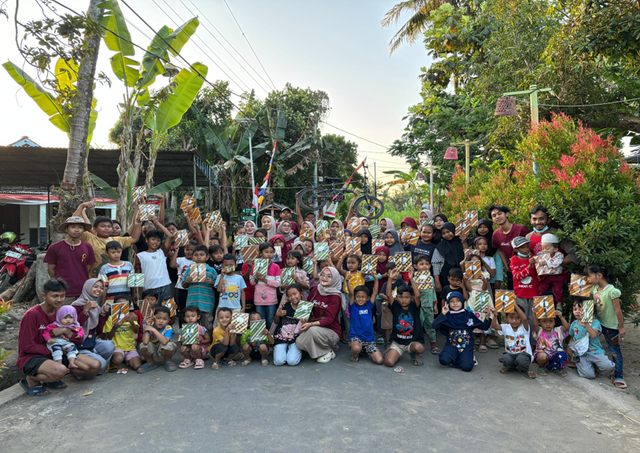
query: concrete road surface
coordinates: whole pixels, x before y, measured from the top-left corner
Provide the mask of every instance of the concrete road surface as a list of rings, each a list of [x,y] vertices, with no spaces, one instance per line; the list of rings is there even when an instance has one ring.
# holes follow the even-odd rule
[[[168,373],[161,368],[141,376],[132,372],[124,376],[111,374],[83,383],[67,377],[68,388],[37,399],[23,395],[0,407],[0,448],[2,452],[69,451],[109,452],[220,451],[382,451],[487,451],[500,452],[549,451],[580,452],[640,451],[640,404],[634,396],[613,388],[607,378],[590,381],[578,378],[573,369],[565,380],[555,374],[529,381],[518,373],[500,375],[499,351],[477,354],[480,364],[470,373],[438,365],[436,356],[426,354],[424,367],[414,367],[407,356],[401,357],[402,374],[364,359],[351,364],[347,348],[342,344],[337,359],[324,366],[306,357],[298,367],[262,367],[255,361],[250,366],[210,370],[189,369]]]

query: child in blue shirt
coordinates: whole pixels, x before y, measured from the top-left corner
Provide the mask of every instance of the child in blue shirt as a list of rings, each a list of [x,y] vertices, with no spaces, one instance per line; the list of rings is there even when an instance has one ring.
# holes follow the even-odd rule
[[[353,288],[348,284],[349,298],[349,313],[351,321],[349,335],[350,346],[352,354],[351,359],[352,362],[358,362],[359,356],[363,351],[372,358],[373,362],[379,365],[383,364],[383,357],[376,344],[373,323],[373,311],[374,305],[371,299],[375,300],[378,293],[378,277],[374,274],[374,285],[373,292],[370,296],[369,290],[366,286],[362,285]]]
[[[596,318],[590,323],[585,323],[581,321],[583,314],[583,301],[575,300],[573,307],[573,313],[576,319],[570,326],[569,331],[572,341],[568,346],[572,352],[579,376],[589,379],[594,379],[596,376],[594,365],[601,371],[607,371],[614,368],[614,363],[607,357],[599,339],[602,329],[600,322]]]

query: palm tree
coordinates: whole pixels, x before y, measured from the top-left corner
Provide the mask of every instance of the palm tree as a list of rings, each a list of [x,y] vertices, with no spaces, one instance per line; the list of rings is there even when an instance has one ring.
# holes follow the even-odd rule
[[[391,40],[389,44],[391,54],[397,50],[402,43],[414,43],[426,28],[429,21],[430,12],[437,9],[444,3],[448,3],[457,8],[462,2],[458,0],[407,0],[395,5],[386,13],[382,23],[383,27],[388,27],[399,22],[401,15],[406,12],[413,12],[412,16],[398,31]]]

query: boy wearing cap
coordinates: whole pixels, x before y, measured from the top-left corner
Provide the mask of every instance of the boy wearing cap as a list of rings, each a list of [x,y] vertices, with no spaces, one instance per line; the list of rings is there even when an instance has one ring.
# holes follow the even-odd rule
[[[89,278],[89,268],[96,261],[94,251],[90,244],[80,239],[83,233],[91,229],[91,224],[86,222],[82,217],[75,216],[67,218],[59,227],[57,231],[68,234],[66,238],[51,245],[47,250],[44,261],[48,266],[48,273],[50,277],[64,280],[70,286],[66,292],[65,304],[69,304],[74,301],[81,295],[84,282]]]
[[[530,241],[524,237],[519,236],[514,238],[511,243],[514,253],[510,261],[510,265],[513,275],[514,292],[516,296],[516,301],[526,315],[529,325],[533,325],[533,298],[538,296],[539,278],[536,271],[535,264],[535,257],[532,257],[529,246]]]
[[[566,281],[566,276],[562,274],[564,270],[563,265],[565,256],[559,248],[560,240],[555,234],[543,234],[541,241],[541,250],[543,254],[548,254],[552,257],[546,261],[547,266],[552,270],[552,274],[547,274],[540,276],[540,283],[538,289],[538,295],[545,295],[550,286],[552,288],[553,296],[556,305],[561,311],[563,299],[563,287]]]
[[[279,227],[280,223],[285,221],[289,221],[291,225],[291,229],[292,233],[296,236],[300,236],[299,228],[297,223],[293,221],[291,221],[292,213],[291,209],[285,206],[280,212],[280,216],[281,222],[276,223],[276,228]]]

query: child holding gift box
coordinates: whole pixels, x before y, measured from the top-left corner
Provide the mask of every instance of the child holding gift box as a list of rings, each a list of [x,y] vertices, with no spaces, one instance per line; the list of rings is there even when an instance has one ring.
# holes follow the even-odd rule
[[[145,358],[146,362],[137,369],[137,372],[142,374],[157,368],[156,362],[160,362],[165,361],[165,370],[169,372],[175,371],[178,367],[171,361],[177,346],[172,340],[173,330],[169,323],[171,313],[169,308],[162,306],[157,306],[154,311],[153,319],[144,326],[143,342],[140,346],[140,353]]]
[[[435,291],[435,284],[432,277],[430,278],[434,286],[430,289],[419,289],[420,295],[420,319],[424,330],[429,340],[430,344],[431,354],[435,355],[440,354],[440,350],[436,345],[436,332],[432,325],[434,320],[434,314],[438,312],[437,301],[437,297]],[[413,260],[413,266],[416,271],[426,271],[431,272],[431,265],[426,255],[422,254],[417,254]]]
[[[231,367],[237,365],[233,359],[239,352],[239,348],[236,344],[236,335],[229,332],[232,327],[231,321],[232,317],[232,313],[229,308],[223,307],[217,312],[217,321],[219,325],[213,330],[212,339],[212,344],[210,348],[211,357],[215,358],[211,368],[217,370],[223,364]],[[228,361],[223,359],[229,359]]]
[[[142,365],[142,361],[136,349],[136,339],[140,330],[140,323],[137,309],[139,308],[133,303],[128,295],[121,295],[112,300],[115,303],[128,302],[130,305],[129,313],[119,320],[114,325],[110,316],[108,317],[103,330],[103,339],[113,341],[115,348],[111,361],[111,363],[117,367],[117,374],[128,374],[128,368],[120,366],[124,362],[135,371]]]
[[[551,286],[555,303],[557,308],[561,311],[563,299],[563,289],[566,282],[566,276],[564,273],[563,263],[565,255],[560,251],[559,246],[560,240],[555,234],[544,234],[541,239],[541,250],[543,254],[550,254],[550,259],[546,260],[546,265],[554,272],[551,274],[547,274],[540,276],[540,282],[538,288],[538,295],[545,295]]]
[[[191,273],[191,267],[187,268],[182,286],[188,290],[186,304],[197,306],[200,310],[202,314],[201,323],[207,330],[213,330],[215,296],[213,287],[214,281],[218,275],[214,269],[207,264],[208,250],[205,245],[199,245],[194,248],[193,256],[193,260],[197,264],[206,264],[206,277],[204,282],[194,282]]]
[[[560,319],[562,326],[555,328],[555,318],[541,318],[539,321],[536,315],[533,319],[534,334],[533,335],[537,342],[534,354],[534,359],[539,367],[538,374],[546,377],[548,371],[558,371],[561,377],[567,377],[567,372],[565,369],[568,359],[562,345],[563,340],[569,335],[569,324],[562,315],[561,311],[555,311],[555,316]]]
[[[480,256],[471,252],[467,257],[465,262],[472,262],[481,263],[481,268],[482,278],[470,278],[468,273],[464,272],[463,277],[464,285],[469,295],[469,299],[467,301],[466,308],[472,311],[470,307],[474,304],[476,299],[483,297],[487,297],[491,302],[492,298],[489,289],[489,283],[490,275],[485,266]],[[491,333],[490,330],[475,329],[473,334],[478,334],[480,343],[478,350],[479,353],[485,353],[488,351],[486,343],[486,336]],[[480,321],[484,321],[485,317],[484,313],[478,311],[476,315]],[[489,306],[494,306],[490,301]],[[479,239],[484,240],[484,238]]]
[[[606,355],[599,338],[602,330],[600,322],[595,318],[591,323],[586,323],[582,321],[583,315],[583,301],[575,300],[573,307],[573,313],[576,320],[573,321],[569,329],[572,340],[569,347],[573,354],[573,359],[576,364],[579,376],[589,379],[594,379],[596,376],[595,366],[599,371],[608,371],[614,369],[615,365]]]
[[[340,274],[344,277],[343,292],[345,295],[345,301],[348,296],[350,290],[352,291],[355,287],[366,284],[365,283],[364,277],[360,270],[362,263],[361,256],[354,254],[346,256],[346,263],[343,267],[344,258],[341,258],[336,266]],[[344,326],[341,342],[347,345],[348,341],[348,334],[350,330],[350,321],[348,307],[346,305],[342,307],[341,313]]]
[[[116,297],[123,296],[130,296],[131,291],[127,283],[127,275],[134,273],[133,264],[128,261],[123,261],[120,259],[123,251],[122,245],[116,241],[109,241],[105,247],[110,262],[102,266],[97,277],[104,282],[105,289],[103,296],[103,303],[111,303]]]
[[[504,364],[499,373],[505,374],[511,371],[516,370],[522,372],[525,377],[529,379],[535,379],[536,374],[529,370],[532,359],[532,351],[530,343],[530,327],[526,315],[516,302],[514,311],[506,314],[507,324],[499,324],[496,315],[497,312],[495,308],[489,309],[493,315],[491,327],[505,337],[505,352],[500,360]]]
[[[473,333],[474,327],[486,331],[491,323],[491,312],[487,307],[485,320],[481,322],[474,313],[464,309],[464,296],[459,291],[453,291],[448,294],[446,303],[443,308],[442,312],[433,323],[433,328],[446,336],[446,343],[439,357],[440,364],[446,366],[451,365],[455,368],[459,368],[466,372],[472,371],[476,363],[474,353],[475,337]]]
[[[274,246],[268,242],[259,244],[259,249],[260,257],[269,261],[269,264],[266,275],[258,274],[254,273],[255,268],[252,268],[250,282],[255,285],[254,298],[254,303],[256,310],[267,322],[267,327],[272,325],[278,302],[277,293],[277,289],[281,284],[281,270],[279,266],[271,261],[274,254]]]
[[[303,268],[303,257],[298,251],[292,250],[286,256],[286,269],[293,269],[293,284],[298,284],[304,292],[302,297],[305,297],[309,288],[309,279],[307,274]],[[280,304],[283,305],[287,300],[287,289],[292,283],[284,284],[287,282],[282,281],[281,292],[282,290],[282,296]],[[281,278],[282,276],[282,270],[281,272]]]
[[[374,363],[381,365],[383,362],[383,357],[376,344],[373,322],[373,311],[374,305],[371,299],[375,300],[378,292],[378,283],[377,275],[374,275],[374,286],[373,293],[369,294],[369,289],[363,285],[358,286],[353,289],[349,288],[349,302],[350,324],[349,339],[352,355],[350,360],[357,363],[360,355],[363,351],[370,356]]]
[[[241,336],[241,347],[244,359],[241,365],[246,366],[250,364],[252,360],[261,360],[261,366],[268,366],[269,362],[267,358],[269,351],[269,345],[274,345],[274,338],[266,327],[262,333],[266,337],[266,341],[251,341],[251,327]],[[249,316],[249,326],[253,322],[262,320],[260,313],[254,312]]]
[[[183,311],[184,320],[183,333],[186,327],[197,326],[198,330],[198,337],[197,342],[193,344],[182,344],[180,351],[185,359],[180,363],[179,368],[184,369],[188,368],[194,365],[193,359],[195,359],[195,365],[194,369],[204,369],[204,361],[207,357],[208,353],[208,346],[211,342],[211,336],[205,327],[200,325],[201,313],[197,306],[187,306]],[[179,339],[183,343],[185,342],[185,338],[182,334]]]
[[[293,284],[286,289],[288,301],[281,305],[276,312],[273,323],[277,324],[274,334],[274,343],[273,362],[275,366],[280,366],[286,364],[293,366],[297,365],[301,361],[302,354],[296,345],[296,339],[300,332],[299,327],[300,320],[294,317],[298,304],[302,299],[303,289],[297,284]]]
[[[533,323],[533,298],[538,296],[538,292],[539,278],[536,271],[535,264],[535,259],[531,254],[529,245],[530,241],[524,237],[518,236],[512,240],[511,245],[515,254],[511,257],[510,266],[513,277],[514,292],[516,296],[516,301],[526,315],[530,327]]]
[[[621,389],[627,388],[627,385],[623,378],[623,358],[619,341],[624,339],[626,332],[624,325],[624,320],[620,305],[620,299],[621,291],[610,284],[611,278],[608,272],[604,267],[597,265],[590,265],[584,270],[588,276],[589,284],[593,285],[591,289],[591,293],[595,302],[595,318],[599,321],[602,326],[602,331],[615,364],[615,369],[614,386]]]
[[[220,295],[218,310],[224,307],[231,309],[232,313],[241,312],[245,312],[245,292],[246,285],[244,279],[235,272],[236,266],[235,255],[227,254],[223,256],[222,274],[218,276],[215,283],[216,289]],[[214,322],[214,329],[218,324]]]

